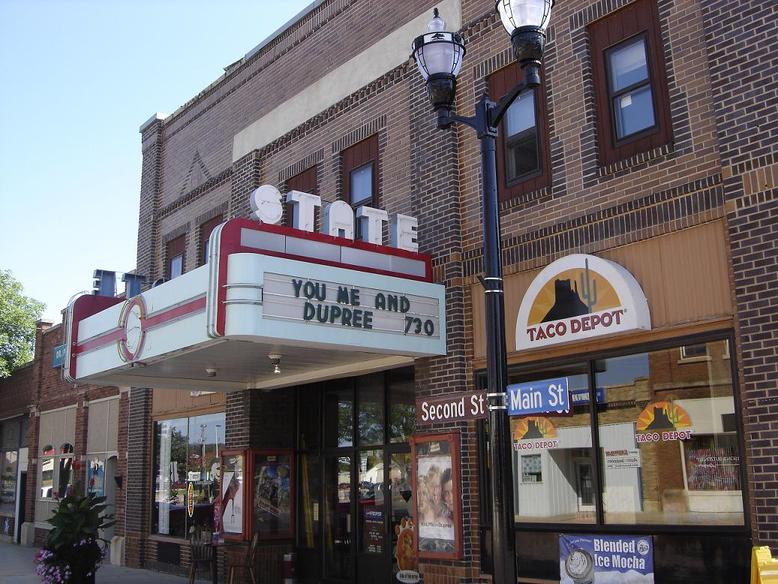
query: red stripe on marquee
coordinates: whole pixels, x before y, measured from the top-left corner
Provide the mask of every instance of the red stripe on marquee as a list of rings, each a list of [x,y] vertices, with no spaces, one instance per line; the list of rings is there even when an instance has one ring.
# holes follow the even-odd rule
[[[146,317],[143,322],[143,329],[147,332],[170,321],[194,312],[204,310],[206,305],[206,298],[202,297],[175,307],[157,312],[152,316]],[[79,354],[108,345],[112,343],[123,339],[125,334],[124,330],[117,327],[99,337],[85,341],[76,347],[75,353]]]

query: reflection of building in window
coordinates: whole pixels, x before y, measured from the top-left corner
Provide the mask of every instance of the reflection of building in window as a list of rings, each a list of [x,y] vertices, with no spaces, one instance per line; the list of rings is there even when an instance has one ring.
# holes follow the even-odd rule
[[[218,493],[219,451],[223,449],[225,417],[224,412],[187,418],[182,418],[155,422],[154,465],[154,508],[152,514],[152,533],[184,538],[193,533],[213,530],[213,503]],[[187,492],[191,484],[194,502],[191,516],[188,509]]]
[[[686,361],[706,359],[708,358],[707,344],[696,344],[694,345],[685,345],[680,347],[680,359]]]
[[[542,476],[541,457],[538,453],[537,455],[525,455],[521,457],[521,462],[522,482],[527,483],[538,483],[542,482]]]

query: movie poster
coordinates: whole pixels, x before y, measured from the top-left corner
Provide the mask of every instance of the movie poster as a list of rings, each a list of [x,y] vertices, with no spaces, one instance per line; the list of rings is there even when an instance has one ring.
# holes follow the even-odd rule
[[[453,553],[457,551],[457,509],[454,499],[454,462],[450,443],[447,439],[416,443],[416,492],[418,539],[418,548],[420,552]]]
[[[254,522],[255,530],[263,537],[284,537],[292,534],[291,494],[292,484],[291,480],[292,468],[292,459],[291,454],[256,454],[254,462]]]
[[[243,512],[245,483],[244,476],[244,457],[240,454],[223,456],[221,478],[221,524],[224,535],[238,535],[243,533]]]

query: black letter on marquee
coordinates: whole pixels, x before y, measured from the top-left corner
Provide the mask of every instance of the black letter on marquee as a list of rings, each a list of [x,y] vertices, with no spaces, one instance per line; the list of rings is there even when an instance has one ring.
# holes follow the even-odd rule
[[[300,290],[304,281],[300,280],[292,279],[292,282],[295,294],[295,297],[300,297]]]
[[[378,293],[375,298],[375,308],[381,310],[385,310],[386,308],[386,298],[383,293]]]
[[[337,295],[337,302],[341,304],[348,304],[349,300],[348,289],[339,285]]]
[[[303,317],[305,321],[312,320],[315,315],[316,311],[314,305],[309,302],[305,302],[304,307],[304,312]]]

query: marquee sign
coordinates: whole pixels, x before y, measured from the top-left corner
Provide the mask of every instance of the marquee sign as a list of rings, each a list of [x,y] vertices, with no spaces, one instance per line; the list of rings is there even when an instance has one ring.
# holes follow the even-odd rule
[[[523,350],[637,330],[650,330],[651,326],[648,304],[639,284],[627,270],[614,262],[590,255],[574,254],[555,261],[542,270],[532,282],[524,297],[518,314],[516,332],[516,350]]]
[[[337,376],[395,366],[416,357],[446,354],[445,287],[432,282],[431,257],[418,252],[416,218],[363,206],[354,211],[342,201],[331,203],[321,210],[321,232],[314,231],[314,219],[322,200],[313,194],[291,191],[285,201],[293,206],[293,227],[277,225],[282,215],[282,196],[275,187],[264,185],[251,194],[252,219],[234,218],[216,227],[209,238],[207,263],[131,298],[85,295],[74,299],[67,309],[64,376],[69,381],[200,389],[280,386],[313,376]],[[268,353],[285,354],[284,374],[276,376],[268,367]],[[384,227],[389,227],[389,245],[383,245]],[[287,372],[298,377],[286,379]]]

